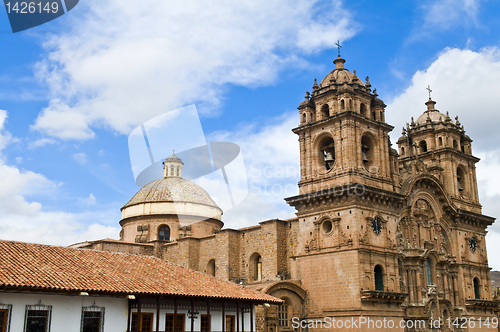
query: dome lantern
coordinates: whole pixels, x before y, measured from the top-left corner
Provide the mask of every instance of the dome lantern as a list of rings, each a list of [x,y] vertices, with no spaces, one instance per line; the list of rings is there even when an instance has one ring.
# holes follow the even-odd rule
[[[163,164],[164,166],[164,178],[175,177],[182,177],[182,167],[184,164],[181,159],[176,156],[175,154],[175,150],[174,150],[172,155],[164,160]]]

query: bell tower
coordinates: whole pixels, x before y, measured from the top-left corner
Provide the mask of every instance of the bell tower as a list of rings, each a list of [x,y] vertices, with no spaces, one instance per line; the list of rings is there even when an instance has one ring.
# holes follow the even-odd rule
[[[453,122],[448,113],[444,114],[438,111],[435,107],[436,102],[430,98],[426,103],[427,109],[415,122],[412,117],[410,124],[403,128],[402,136],[397,140],[400,155],[399,162],[399,167],[403,175],[414,161],[420,162],[426,167],[428,171],[443,183],[454,204],[461,209],[472,212],[481,213],[481,206],[479,202],[475,165],[480,159],[472,155],[471,145],[472,141],[459,121],[457,116]]]
[[[299,136],[300,152],[301,178],[299,184],[300,194],[306,194],[350,184],[357,184],[368,185],[380,189],[393,190],[393,183],[391,174],[390,147],[388,133],[394,128],[385,122],[385,104],[377,95],[376,89],[372,92],[368,76],[364,84],[357,76],[355,70],[351,72],[344,68],[345,60],[339,56],[334,60],[335,68],[318,84],[316,78],[312,90],[312,94],[306,93],[305,99],[298,108],[300,112],[300,126],[292,130]]]
[[[401,201],[401,196],[396,191],[394,170],[397,164],[397,152],[391,148],[388,133],[394,128],[385,122],[385,105],[372,88],[367,76],[364,83],[355,73],[344,68],[345,60],[339,56],[334,61],[335,67],[319,84],[315,78],[311,94],[306,92],[305,100],[299,105],[300,125],[292,131],[299,136],[301,174],[298,196],[286,198],[286,202],[297,209],[296,238],[293,243],[292,279],[295,272],[308,292],[310,313],[313,318],[331,316],[339,320],[373,312],[373,302],[380,303],[384,308],[386,317],[395,317],[401,314],[398,304],[402,303],[406,295],[401,293],[398,278],[398,255],[394,238]]]

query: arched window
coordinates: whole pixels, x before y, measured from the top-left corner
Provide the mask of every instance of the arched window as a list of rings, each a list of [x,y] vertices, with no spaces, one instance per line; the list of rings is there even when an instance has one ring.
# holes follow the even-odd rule
[[[384,121],[383,113],[381,110],[379,113],[379,119],[380,121]]]
[[[170,228],[167,226],[160,226],[158,232],[158,240],[163,241],[169,241],[170,239]]]
[[[376,117],[376,113],[374,110],[372,113],[372,118],[373,120],[377,120]]]
[[[329,117],[330,116],[329,112],[329,108],[328,104],[324,104],[326,105],[323,105],[321,109],[322,119],[325,119]]]
[[[439,137],[438,142],[439,146],[442,146],[443,145],[443,141],[442,137]]]
[[[250,257],[249,266],[249,270],[250,274],[249,276],[250,281],[261,281],[262,279],[262,258],[259,253],[255,253]]]
[[[433,285],[432,270],[431,262],[429,258],[428,257],[425,261],[426,276],[427,284],[428,285]]]
[[[421,140],[419,144],[421,154],[422,153],[427,152],[427,144],[425,140]]]
[[[216,269],[215,260],[216,259],[211,259],[208,263],[206,272],[208,275],[215,276]]]
[[[381,266],[380,265],[376,265],[374,270],[375,278],[375,290],[379,291],[383,291],[384,290],[383,277],[383,271]]]
[[[319,152],[318,150],[319,158],[319,165],[325,167],[327,171],[328,170],[332,168],[334,164],[335,160],[335,151],[334,140],[330,137],[325,137],[320,141],[319,146]]]
[[[365,104],[363,103],[361,103],[360,109],[360,113],[361,115],[366,117],[367,115],[367,109]]]
[[[172,164],[171,169],[171,176],[174,176],[174,167]]]
[[[443,315],[444,321],[448,321],[447,320],[450,316],[448,311],[446,308],[443,312]]]
[[[179,178],[180,174],[180,166],[177,166],[177,174],[176,174]]]
[[[362,160],[364,166],[367,167],[373,165],[374,153],[374,145],[372,140],[367,136],[363,136],[361,140],[361,144]]]
[[[458,144],[456,140],[453,140],[453,149],[454,149],[458,150],[459,148],[458,149]]]
[[[473,279],[474,289],[474,293],[475,299],[479,299],[481,298],[480,285],[479,280],[477,277]]]
[[[305,112],[303,115],[303,122],[306,122],[307,118],[307,116]]]
[[[278,310],[279,326],[282,327],[288,327],[289,325],[289,306],[287,302],[285,301],[283,304],[279,305]]]
[[[345,101],[343,100],[341,100],[340,106],[341,110],[345,109]]]
[[[463,167],[459,166],[457,169],[457,187],[459,192],[467,191],[466,190],[466,175],[465,171]]]
[[[255,270],[256,276],[256,280],[261,281],[262,279],[262,260],[261,256],[259,256],[257,261],[256,272]]]

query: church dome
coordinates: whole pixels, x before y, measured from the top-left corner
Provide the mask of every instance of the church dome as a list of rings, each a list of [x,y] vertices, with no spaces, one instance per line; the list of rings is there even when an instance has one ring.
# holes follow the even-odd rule
[[[334,62],[336,68],[328,74],[325,77],[321,82],[321,86],[327,86],[333,83],[341,84],[348,83],[355,83],[362,86],[366,85],[357,77],[356,72],[352,73],[345,69],[343,65],[346,61],[339,56]]]
[[[416,122],[416,124],[420,125],[424,125],[428,122],[434,122],[434,123],[446,120],[448,116],[438,111],[435,107],[436,102],[430,99],[426,102],[426,104],[428,108],[422,115],[420,115]]]
[[[181,219],[181,224],[192,222],[196,219],[215,219],[220,221],[223,211],[215,202],[205,190],[198,185],[188,180],[182,178],[182,170],[184,163],[174,153],[164,160],[164,177],[153,181],[144,186],[121,208],[122,214],[122,219],[148,215],[174,215]]]
[[[192,182],[179,177],[167,177],[150,182],[141,188],[123,208],[133,205],[143,203],[173,202],[178,203],[191,203],[207,205],[220,209],[211,197],[203,188]]]
[[[144,203],[170,202],[181,203],[192,203],[205,205],[220,209],[207,192],[203,188],[192,182],[179,177],[165,177],[151,182],[142,187],[123,208],[137,204]]]

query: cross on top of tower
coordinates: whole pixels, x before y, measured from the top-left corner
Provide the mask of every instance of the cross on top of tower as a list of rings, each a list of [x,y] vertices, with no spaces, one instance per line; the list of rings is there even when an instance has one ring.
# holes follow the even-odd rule
[[[338,55],[340,58],[340,48],[342,48],[342,47],[339,40],[334,44],[338,47]]]
[[[429,99],[431,99],[431,93],[432,91],[429,84],[428,87],[425,89],[428,90],[429,95]]]

